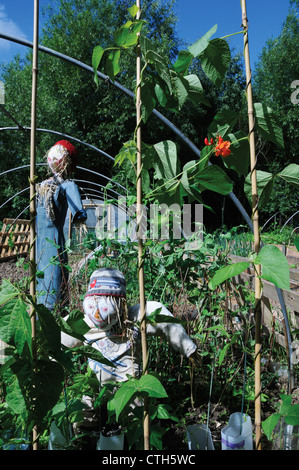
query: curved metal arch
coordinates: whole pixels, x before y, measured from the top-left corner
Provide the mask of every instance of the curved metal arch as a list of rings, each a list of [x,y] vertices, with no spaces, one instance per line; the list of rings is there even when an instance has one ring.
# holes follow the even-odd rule
[[[16,221],[17,220],[18,220],[24,212],[28,209],[29,209],[30,205],[30,204],[26,206],[15,218],[11,224],[11,227]]]
[[[5,172],[0,173],[0,177],[1,176],[10,172],[25,168],[29,167],[31,165],[27,164],[25,165],[24,165],[10,169],[3,171]],[[45,165],[47,164],[43,163],[37,163],[36,165],[38,166]]]
[[[17,193],[16,193],[11,197],[4,202],[0,207],[0,209],[10,201],[19,195],[27,190],[31,189],[29,188],[31,187],[29,187],[22,189],[22,190]]]
[[[61,59],[79,67],[93,74],[94,74],[94,69],[86,64],[78,60],[61,53],[54,50],[41,45],[37,45],[39,50],[53,56]],[[200,157],[200,151],[180,130],[163,115],[154,108],[153,114],[157,116],[159,120],[160,120],[176,134]],[[108,76],[98,71],[97,72],[97,76],[102,80],[108,82],[116,88],[126,94],[130,97],[134,99],[135,97],[134,93],[116,81],[112,81]],[[33,49],[33,43],[27,40],[3,33],[0,32],[0,38],[8,40],[25,46]]]
[[[11,225],[13,225],[28,208],[29,210],[30,205],[27,205],[14,219]],[[97,200],[104,202],[106,201],[101,197],[96,196],[94,194],[84,193],[84,196],[97,197]],[[30,189],[28,188],[30,187],[23,189],[20,193],[16,194],[11,198],[4,203],[1,207],[22,192],[23,192]],[[91,188],[82,188],[85,189],[88,191],[94,191],[100,195],[101,196],[102,196],[102,193],[99,191],[95,190]],[[84,203],[84,199],[83,198],[82,203]]]
[[[287,225],[289,221],[299,213],[299,211],[296,211],[285,223],[282,227],[280,231],[281,232],[286,225]]]
[[[81,188],[84,193],[84,197],[91,196],[96,197],[100,200],[104,202],[105,202],[105,198],[104,200],[102,192],[93,188],[81,187],[83,188]],[[97,196],[94,194],[90,194],[89,191],[92,191],[97,194],[101,196],[102,197]],[[84,199],[82,199],[82,204],[84,203]]]
[[[278,214],[281,212],[279,211],[277,212],[270,217],[264,224],[261,228],[261,232],[267,224]]]
[[[5,206],[5,205],[16,197],[24,192],[29,190],[30,188],[31,187],[27,187],[16,193],[11,197],[6,200],[0,207],[0,209]],[[91,188],[83,187],[79,189],[90,191],[96,191],[95,189]],[[105,187],[99,184],[93,183],[100,187],[105,188]],[[109,190],[117,194],[121,197],[123,196],[119,194],[112,190]],[[103,195],[103,193],[99,191],[97,191],[99,194]],[[81,180],[76,180],[79,181]],[[22,211],[23,212],[26,210]],[[84,181],[83,179],[82,181]],[[90,183],[89,181],[88,183]]]
[[[88,169],[83,167],[77,166],[78,169],[86,171],[99,176],[118,186],[128,193],[128,192],[127,188],[126,188],[119,183],[115,181],[114,181],[110,178],[100,173],[93,170]]]
[[[85,196],[87,196],[92,201],[93,198],[95,198],[102,203],[102,202],[106,202],[99,196],[94,195],[96,194],[92,194],[86,193]],[[82,202],[84,206],[85,203],[88,204],[86,201],[86,200],[83,199]],[[89,204],[93,204],[92,202]],[[98,192],[95,190],[94,190],[94,191]]]
[[[83,196],[86,196],[87,192],[85,191],[93,191],[97,193],[102,195],[103,199],[103,201],[105,201],[103,191],[101,191],[97,189],[93,188],[89,188],[85,186],[81,186],[80,184],[79,189],[83,192]],[[104,186],[98,185],[101,188]],[[89,181],[86,182],[89,183]]]
[[[92,201],[92,198],[97,198],[97,201],[100,201],[104,203],[105,205],[106,201],[104,198],[96,196],[95,194],[91,194],[87,192],[83,194],[85,195],[84,196],[92,197],[91,198]],[[128,213],[128,207],[125,205],[119,205],[117,206],[113,204],[111,205],[116,208],[117,207],[124,213],[127,215]],[[87,191],[93,191],[101,196],[103,195],[98,191],[92,188],[83,188]],[[83,198],[82,200],[83,206],[86,201]],[[111,204],[110,202],[109,205]]]
[[[110,178],[100,173],[93,170],[88,169],[83,167],[77,166],[78,169],[86,171],[97,175],[109,181],[123,189],[127,192],[127,189],[117,182],[114,181]],[[31,165],[27,164],[7,170],[3,171],[5,172],[0,173],[0,177],[1,176],[10,172],[25,168],[29,167]],[[38,163],[35,165],[40,166],[45,166],[48,164],[44,163]],[[109,190],[114,191],[108,188],[107,190]],[[104,186],[103,186],[104,188],[106,187]]]
[[[118,196],[122,197],[124,196],[117,192],[98,183],[93,182],[85,180],[77,179],[73,179],[72,181],[80,182],[85,183],[87,183],[91,185],[98,186],[106,190],[114,193]]]

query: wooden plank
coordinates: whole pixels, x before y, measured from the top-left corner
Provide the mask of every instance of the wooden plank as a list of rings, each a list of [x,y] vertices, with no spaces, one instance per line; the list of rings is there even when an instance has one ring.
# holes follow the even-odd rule
[[[14,247],[22,247],[23,245],[28,246],[29,246],[29,242],[27,242],[23,241],[25,242],[20,242],[18,243],[14,242]],[[10,248],[9,245],[4,245],[3,243],[2,247],[5,248]]]
[[[262,323],[263,327],[269,335],[273,334],[275,338],[275,341],[280,345],[285,348],[286,347],[286,343],[284,334],[280,333],[281,332],[274,330],[273,332],[272,327],[273,319],[272,314],[270,311],[264,312],[263,310],[262,317]],[[275,320],[275,324],[280,323],[276,318]],[[278,325],[282,327],[282,324]]]
[[[14,235],[12,236],[21,236],[26,237],[27,233],[27,231],[23,230],[24,231],[20,231],[8,232],[11,233]],[[0,235],[5,235],[1,233],[0,233]],[[29,226],[28,229],[29,231]]]
[[[281,291],[287,308],[289,308],[294,311],[298,311],[299,307],[299,293],[282,289]],[[263,279],[263,296],[266,297],[279,304],[279,300],[276,288],[273,284]],[[236,282],[242,284],[247,283],[248,287],[252,290],[254,289],[254,275],[244,272],[234,278]]]
[[[5,218],[3,221],[3,223],[8,224],[6,225],[10,224],[9,225],[13,223],[14,222],[16,223],[16,219],[10,218]],[[17,219],[18,222],[17,223],[23,224],[27,224],[26,225],[30,224],[30,221],[26,219]]]
[[[9,260],[15,259],[19,257],[20,256],[27,256],[28,254],[28,252],[23,252],[25,253],[19,254],[20,253],[11,255],[10,256],[0,257],[0,263],[5,262]]]

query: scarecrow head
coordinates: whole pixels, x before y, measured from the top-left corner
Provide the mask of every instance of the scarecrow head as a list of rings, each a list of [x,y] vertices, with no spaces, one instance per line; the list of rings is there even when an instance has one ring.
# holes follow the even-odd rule
[[[93,272],[90,278],[88,289],[83,302],[83,307],[85,314],[90,322],[98,328],[106,330],[111,328],[112,326],[117,325],[123,329],[123,325],[126,309],[126,282],[122,273],[117,270],[109,268],[103,268]]]
[[[75,170],[78,162],[78,154],[76,149],[71,143],[66,140],[60,140],[55,145],[50,148],[46,155],[47,162],[51,170],[55,175],[59,174],[60,175],[70,176]]]

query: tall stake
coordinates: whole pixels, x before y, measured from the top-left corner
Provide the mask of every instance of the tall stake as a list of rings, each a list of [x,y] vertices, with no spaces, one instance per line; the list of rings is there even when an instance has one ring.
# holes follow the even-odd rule
[[[136,72],[137,85],[136,94],[136,103],[137,139],[137,207],[136,211],[137,225],[138,249],[138,275],[139,283],[140,301],[141,323],[142,359],[143,357],[143,370],[144,374],[147,374],[148,354],[147,348],[146,325],[146,304],[145,299],[144,276],[143,244],[141,236],[142,204],[142,177],[141,128],[141,55],[140,44],[138,40],[137,49]],[[145,397],[144,402],[144,449],[149,450],[150,433],[149,412],[149,399]],[[140,0],[136,0],[136,5],[138,9],[136,19],[139,19],[141,11],[140,4]]]
[[[38,61],[38,38],[39,16],[39,0],[34,0],[34,31],[33,54],[32,79],[32,93],[31,116],[31,138],[30,161],[30,294],[35,301],[36,293],[36,266],[35,268],[36,250],[35,246],[36,232],[35,226],[36,210],[35,198],[36,190],[35,180],[36,172],[36,107],[37,85]],[[30,310],[32,333],[32,340],[33,362],[34,372],[36,372],[36,366],[37,356],[35,340],[36,336],[36,313],[32,304]],[[33,429],[33,450],[37,450],[37,439],[38,435],[37,426],[35,425]]]
[[[259,216],[258,215],[258,196],[257,187],[256,164],[255,140],[254,129],[254,114],[252,94],[250,60],[249,53],[248,30],[248,23],[246,7],[246,0],[241,0],[242,12],[242,24],[244,31],[244,52],[246,71],[247,95],[249,130],[250,158],[251,168],[252,204],[252,216],[254,236],[254,249],[257,254],[260,249]],[[256,444],[256,449],[261,451],[261,346],[261,291],[261,272],[260,265],[256,265],[255,280],[255,422]]]

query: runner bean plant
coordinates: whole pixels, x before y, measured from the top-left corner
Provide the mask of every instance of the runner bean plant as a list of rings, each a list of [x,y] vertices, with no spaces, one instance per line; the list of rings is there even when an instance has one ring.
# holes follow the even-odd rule
[[[12,424],[28,437],[34,425],[39,425],[41,440],[49,418],[55,418],[60,424],[63,416],[76,421],[82,408],[73,395],[83,380],[89,393],[95,393],[95,382],[90,372],[82,373],[74,363],[80,357],[92,357],[103,363],[106,359],[86,346],[71,351],[60,344],[61,329],[81,339],[86,331],[80,304],[71,312],[67,323],[59,311],[55,316],[41,305],[37,305],[28,292],[27,282],[16,285],[4,279],[0,292],[0,339],[8,344],[7,357],[0,370],[2,386],[1,425],[4,430]],[[168,244],[147,242],[144,246],[144,260],[148,279],[146,296],[164,301],[174,312],[183,310],[190,325],[190,334],[196,338],[202,352],[197,367],[198,374],[204,381],[202,364],[211,369],[214,360],[221,366],[221,379],[224,384],[229,370],[224,368],[228,351],[235,352],[234,346],[239,343],[244,346],[244,335],[233,326],[231,313],[228,316],[228,281],[251,265],[262,267],[262,277],[285,289],[289,289],[289,273],[286,259],[274,245],[265,245],[259,253],[251,254],[248,262],[230,264],[226,257],[221,257],[212,239],[208,235],[196,253],[185,252],[179,241],[168,240]],[[101,67],[112,81],[121,71],[121,55],[131,53],[140,44],[142,61],[141,82],[134,86],[141,86],[142,114],[140,125],[147,122],[156,105],[178,112],[190,101],[197,106],[208,104],[200,78],[188,70],[194,60],[199,60],[204,73],[215,85],[221,85],[230,63],[230,51],[226,38],[213,38],[217,31],[217,24],[186,50],[180,51],[174,64],[161,54],[152,40],[141,33],[146,21],[136,17],[136,5],[128,9],[129,20],[114,34],[114,43],[109,47],[95,46],[92,57],[95,80],[98,84],[97,70]],[[233,182],[225,170],[233,170],[240,177],[246,177],[244,190],[250,200],[249,142],[247,134],[238,127],[244,115],[244,108],[239,113],[229,110],[217,113],[208,130],[208,134],[203,143],[200,157],[181,166],[176,143],[167,140],[150,145],[142,144],[142,175],[150,184],[144,196],[145,205],[151,202],[177,202],[181,204],[186,200],[204,204],[202,194],[208,189],[225,196],[233,190]],[[170,394],[167,385],[163,385],[154,370],[160,366],[151,359],[153,369],[147,377],[132,380],[120,387],[111,404],[117,419],[121,419],[124,410],[136,396],[148,396],[159,402],[152,418],[177,420],[170,407],[159,404]],[[272,110],[262,103],[254,103],[256,129],[262,138],[283,147],[282,131]],[[292,164],[276,175],[257,171],[259,203],[264,205],[272,192],[276,178],[281,178],[298,189],[299,183],[299,165]],[[136,174],[136,128],[130,141],[124,143],[115,160],[115,165],[120,168],[129,162]],[[133,243],[121,247],[118,259],[109,258],[111,264],[116,262],[119,269],[136,263],[136,248]],[[32,304],[37,313],[37,362],[33,365],[32,334],[28,308]],[[173,358],[174,368],[170,367],[175,376],[168,375],[168,383],[175,380],[179,390],[182,383],[177,380],[180,375],[186,379],[185,371],[194,370],[190,367],[182,368]],[[151,446],[161,448],[164,430],[153,427]],[[139,298],[132,271],[127,270],[129,297]],[[108,262],[106,257],[92,260],[87,269],[93,269],[93,263]],[[162,358],[167,361],[165,350],[154,345]],[[139,429],[140,416],[134,416],[132,425]],[[64,407],[65,391],[73,398]],[[190,305],[194,306],[197,314],[193,321]],[[101,240],[103,248],[111,242]],[[248,328],[247,317],[240,315]],[[217,157],[217,163],[212,163],[211,156]],[[194,401],[194,391],[191,385],[191,396]],[[166,368],[160,374],[165,378]]]

